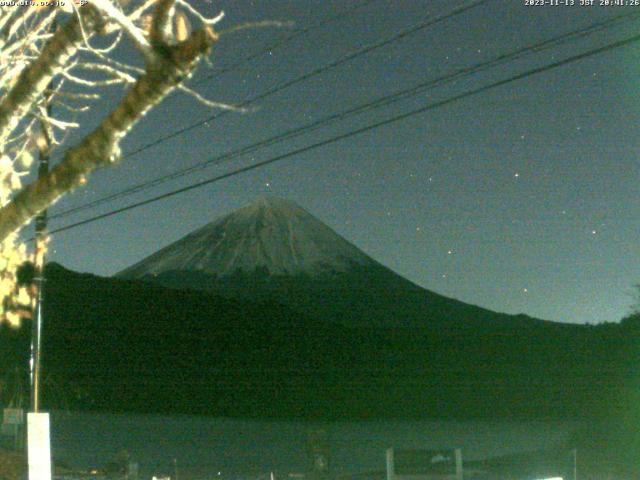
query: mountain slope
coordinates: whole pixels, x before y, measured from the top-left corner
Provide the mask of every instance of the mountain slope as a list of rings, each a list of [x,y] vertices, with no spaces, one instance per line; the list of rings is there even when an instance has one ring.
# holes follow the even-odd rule
[[[120,273],[117,277],[145,279],[170,287],[206,290],[227,297],[248,300],[272,300],[280,302],[308,316],[324,321],[338,322],[349,326],[429,328],[473,328],[480,321],[498,327],[524,328],[542,321],[527,317],[500,314],[437,294],[416,285],[375,261],[296,204],[285,200],[267,197],[218,219],[159,251]]]
[[[252,204],[223,217],[190,234],[120,273],[119,276],[133,278],[173,271],[189,271],[218,276],[224,276],[239,272],[264,271],[274,275],[316,274],[329,271],[345,271],[356,265],[375,265],[374,261],[325,225],[293,202],[271,197],[265,197]]]

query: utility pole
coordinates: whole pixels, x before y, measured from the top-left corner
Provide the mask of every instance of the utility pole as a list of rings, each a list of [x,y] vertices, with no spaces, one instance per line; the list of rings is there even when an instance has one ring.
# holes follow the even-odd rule
[[[38,413],[40,408],[40,363],[45,277],[44,272],[47,235],[47,210],[45,209],[36,216],[35,221],[34,283],[36,291],[34,319],[33,317],[32,326],[30,367],[31,389],[30,394],[31,412]],[[53,142],[53,133],[51,124],[48,120],[52,113],[53,82],[49,82],[49,95],[44,98],[43,105],[39,107],[43,115],[40,121],[40,132],[36,142],[39,156],[38,179],[42,178],[49,173],[49,163]],[[55,33],[58,24],[54,19],[49,28],[49,33]]]
[[[36,302],[34,316],[32,323],[31,355],[30,362],[31,386],[30,411],[27,415],[27,450],[29,474],[29,480],[52,480],[50,438],[50,420],[49,413],[40,413],[40,386],[41,374],[40,370],[41,342],[41,334],[43,318],[44,279],[44,260],[45,256],[47,215],[45,210],[36,217],[36,236],[35,241],[34,280],[36,291]],[[39,162],[38,176],[42,177],[49,169],[49,156],[51,144],[50,127],[45,120],[41,120],[42,130],[38,143],[40,164]]]
[[[45,280],[44,269],[47,234],[47,211],[43,210],[35,219],[35,239],[34,280],[36,292],[34,318],[32,324],[31,353],[30,363],[31,389],[31,412],[38,413],[40,409],[40,385],[42,329],[43,317],[43,307]],[[41,122],[40,135],[38,142],[39,157],[38,178],[44,177],[49,172],[49,163],[52,141],[50,130],[51,126],[44,118]],[[51,115],[51,107],[49,102],[46,108],[47,115]]]
[[[50,420],[49,413],[40,413],[41,387],[41,354],[44,292],[45,284],[44,266],[47,237],[47,211],[45,209],[35,217],[34,274],[35,304],[34,318],[32,320],[32,329],[30,359],[30,410],[27,416],[27,449],[29,480],[52,480],[50,437]],[[39,155],[38,178],[42,178],[49,172],[49,161],[53,143],[53,137],[52,126],[48,120],[51,116],[51,97],[53,93],[52,85],[48,84],[50,92],[44,100],[44,104],[39,107],[42,115],[37,145]],[[50,27],[51,31],[57,30],[55,20]]]

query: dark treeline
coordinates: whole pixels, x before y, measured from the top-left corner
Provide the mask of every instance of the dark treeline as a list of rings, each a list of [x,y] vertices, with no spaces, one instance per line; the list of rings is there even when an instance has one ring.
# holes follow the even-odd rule
[[[569,325],[523,319],[516,328],[479,321],[474,329],[467,323],[443,322],[436,328],[352,328],[319,319],[267,299],[256,302],[217,296],[204,292],[171,289],[138,281],[118,280],[74,273],[53,265],[48,271],[43,360],[44,371],[54,388],[44,388],[46,406],[90,410],[199,413],[213,415],[303,418],[446,417],[455,418],[621,418],[634,405],[640,383],[640,322],[632,320],[596,326]],[[1,364],[5,377],[21,365],[27,366],[29,327],[19,331],[2,328]]]

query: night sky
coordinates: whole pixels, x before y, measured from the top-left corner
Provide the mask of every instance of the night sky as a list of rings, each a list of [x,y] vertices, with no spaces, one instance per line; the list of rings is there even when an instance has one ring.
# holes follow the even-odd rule
[[[617,321],[630,311],[635,284],[640,283],[640,195],[640,42],[504,85],[427,112],[183,194],[54,235],[49,258],[78,271],[110,276],[210,221],[267,194],[292,199],[383,264],[427,289],[493,310],[573,323]],[[124,160],[120,166],[93,174],[87,186],[59,202],[49,213],[54,214],[200,162],[342,110],[614,16],[638,12],[640,7],[618,6],[525,6],[525,0],[496,0],[419,31],[255,103],[248,113],[231,113]],[[191,82],[202,95],[221,102],[238,103],[431,17],[443,15],[472,1],[373,1],[221,75],[214,75],[282,38],[363,2],[321,0],[213,1],[197,5],[210,16],[224,9],[223,30],[248,21],[279,20],[295,22],[293,27],[253,29],[223,36],[213,53],[211,66],[204,65]],[[561,46],[537,53],[293,139],[72,216],[51,220],[53,229],[311,144],[564,58],[640,33],[640,18]],[[144,119],[122,144],[125,153],[217,112],[182,94],[175,94]],[[113,105],[122,91],[115,87],[83,122],[85,132]]]

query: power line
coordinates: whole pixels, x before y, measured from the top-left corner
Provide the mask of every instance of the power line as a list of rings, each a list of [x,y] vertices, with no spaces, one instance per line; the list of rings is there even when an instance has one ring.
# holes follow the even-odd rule
[[[89,209],[110,201],[137,193],[208,167],[212,165],[217,165],[237,157],[271,145],[303,135],[336,122],[378,108],[392,104],[431,89],[471,75],[521,58],[527,54],[536,53],[561,45],[573,39],[583,37],[626,21],[637,19],[640,15],[640,10],[633,13],[620,15],[603,21],[597,22],[581,29],[562,34],[553,38],[500,55],[490,60],[457,70],[451,73],[394,93],[343,111],[329,115],[261,141],[223,154],[197,164],[148,181],[143,182],[123,190],[80,206],[74,207],[49,217],[60,218]]]
[[[337,67],[354,59],[409,36],[419,31],[456,16],[487,3],[492,0],[478,0],[468,5],[457,8],[447,14],[424,21],[401,31],[387,38],[364,47],[347,54],[331,62],[299,76],[291,80],[283,82],[268,90],[239,104],[238,107],[246,107],[256,102]],[[136,149],[124,155],[123,158],[128,158],[203,125],[227,115],[230,111],[226,110],[215,114],[203,120],[199,121],[163,136]]]
[[[194,82],[195,86],[218,77],[226,73],[237,70],[241,66],[262,55],[268,53],[297,38],[312,31],[325,26],[333,22],[341,19],[361,9],[378,0],[364,0],[364,1],[350,8],[345,9],[337,14],[329,16],[308,27],[297,30],[286,36],[251,54],[230,66],[214,72]]]
[[[465,6],[459,7],[444,15],[420,22],[389,37],[347,54],[335,60],[291,80],[282,83],[269,90],[242,103],[238,106],[244,107],[299,83],[325,72],[351,60],[406,37],[416,32],[456,16],[487,3],[492,0],[479,0]],[[184,134],[202,125],[226,115],[230,111],[223,111],[163,136],[136,149],[126,154],[121,158],[126,159],[152,147]],[[57,218],[68,215],[72,212],[70,210],[51,216],[51,218]]]
[[[322,147],[391,124],[395,123],[426,112],[516,81],[557,68],[596,55],[640,41],[640,34],[596,48],[541,67],[534,68],[507,78],[448,98],[437,102],[431,103],[405,113],[393,116],[389,118],[312,144],[233,171],[168,192],[142,201],[53,230],[49,233],[59,233],[152,203],[243,173]]]

